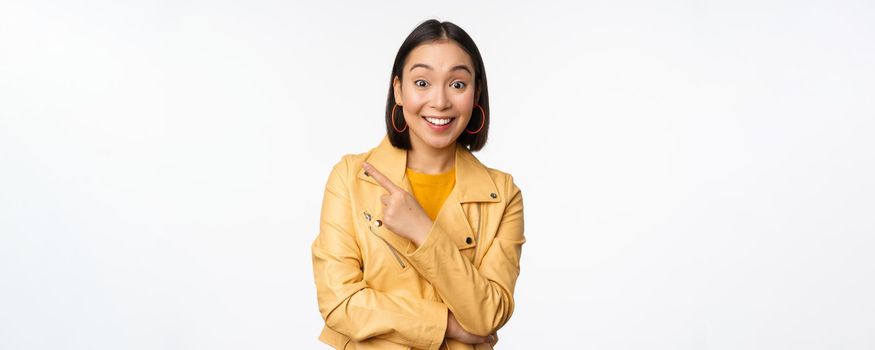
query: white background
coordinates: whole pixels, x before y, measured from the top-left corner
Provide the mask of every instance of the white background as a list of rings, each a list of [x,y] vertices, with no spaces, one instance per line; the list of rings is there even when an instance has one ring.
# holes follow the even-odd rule
[[[476,155],[487,165],[513,174],[524,195],[527,235],[513,318],[500,333],[502,349],[875,349],[875,43],[875,4],[867,1],[725,1],[517,3],[461,1],[297,4],[285,1],[50,1],[0,0],[0,349],[326,349],[316,338],[322,326],[316,303],[309,247],[317,232],[323,188],[331,167],[343,154],[365,152],[380,141],[392,59],[405,36],[427,17],[452,21],[467,30],[484,53],[493,118],[487,147]]]

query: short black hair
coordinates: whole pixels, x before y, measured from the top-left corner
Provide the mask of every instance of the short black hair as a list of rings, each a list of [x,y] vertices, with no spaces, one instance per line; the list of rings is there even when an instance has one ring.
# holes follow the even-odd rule
[[[473,40],[462,28],[448,21],[441,22],[434,19],[430,19],[421,23],[412,31],[401,45],[395,58],[390,78],[389,91],[386,106],[385,117],[387,134],[390,141],[394,147],[407,150],[411,149],[409,129],[399,125],[399,129],[405,129],[399,134],[393,126],[393,108],[396,103],[393,86],[393,82],[396,75],[401,81],[404,63],[411,51],[420,45],[425,43],[443,39],[448,39],[458,43],[471,58],[474,65],[475,89],[479,89],[479,97],[476,104],[482,107],[482,119],[472,116],[466,129],[477,130],[483,125],[479,132],[472,134],[463,131],[455,141],[473,151],[477,151],[483,148],[487,139],[490,121],[487,82],[483,61],[480,52]],[[480,108],[474,108],[472,115],[480,114]]]

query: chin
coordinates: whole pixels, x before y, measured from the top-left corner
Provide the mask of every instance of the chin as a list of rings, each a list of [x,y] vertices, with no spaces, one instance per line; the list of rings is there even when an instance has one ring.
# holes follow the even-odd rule
[[[451,133],[450,135],[438,136],[432,135],[422,138],[422,142],[428,146],[435,149],[443,149],[454,145],[459,135],[457,133],[454,138]]]
[[[443,140],[437,140],[429,142],[425,142],[431,147],[437,149],[442,149],[452,145],[455,143],[455,139],[446,140],[442,139]]]

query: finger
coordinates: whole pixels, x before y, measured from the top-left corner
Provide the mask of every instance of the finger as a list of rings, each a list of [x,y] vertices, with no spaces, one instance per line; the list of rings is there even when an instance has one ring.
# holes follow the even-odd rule
[[[469,344],[476,344],[485,343],[489,342],[489,338],[487,337],[476,335],[472,333],[468,332],[463,329],[462,330],[463,334],[464,332],[464,337],[466,340],[465,342]]]
[[[378,184],[388,191],[390,194],[398,192],[402,189],[393,183],[380,172],[366,161],[363,165],[364,169],[378,182]]]
[[[475,335],[472,334],[470,340],[469,338],[470,344],[477,344],[488,343],[489,341],[490,340],[486,337],[479,336]]]
[[[384,205],[388,206],[390,203],[391,196],[387,194],[385,194],[380,197],[383,204]]]

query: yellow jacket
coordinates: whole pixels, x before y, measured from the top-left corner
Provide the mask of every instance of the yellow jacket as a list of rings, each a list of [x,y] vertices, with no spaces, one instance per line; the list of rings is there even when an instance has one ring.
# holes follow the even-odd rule
[[[320,231],[311,248],[319,309],[325,323],[320,340],[338,349],[491,349],[495,343],[475,346],[444,339],[448,309],[467,332],[484,336],[493,334],[509,320],[514,308],[513,292],[519,272],[521,247],[525,243],[522,196],[511,175],[485,166],[466,148],[457,144],[455,158],[456,184],[444,203],[425,241],[418,248],[408,240],[393,233],[376,221],[383,217],[380,196],[386,192],[373,178],[365,175],[361,164],[366,160],[394,183],[410,192],[411,188],[406,176],[406,150],[394,148],[385,135],[380,145],[365,153],[345,155],[332,169],[325,188],[320,224]]]

